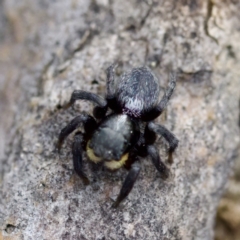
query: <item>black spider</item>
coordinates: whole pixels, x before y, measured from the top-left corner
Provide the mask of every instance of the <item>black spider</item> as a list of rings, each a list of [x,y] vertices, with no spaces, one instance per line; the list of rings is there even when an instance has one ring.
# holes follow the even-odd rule
[[[69,107],[77,100],[88,100],[93,102],[97,105],[94,109],[93,114],[95,118],[85,113],[82,113],[71,121],[66,127],[61,130],[58,142],[58,148],[60,149],[64,139],[72,132],[80,126],[84,128],[84,133],[76,132],[72,150],[74,170],[83,179],[85,184],[90,183],[83,170],[82,152],[86,151],[88,158],[95,163],[103,162],[107,169],[116,170],[124,166],[130,170],[123,184],[119,195],[113,205],[113,207],[117,207],[122,200],[127,197],[133,186],[137,178],[140,171],[140,164],[139,157],[145,157],[149,155],[154,165],[164,179],[169,176],[169,170],[161,160],[157,149],[154,145],[156,138],[156,134],[163,136],[169,144],[169,161],[172,162],[172,154],[178,145],[178,141],[174,135],[164,127],[153,122],[164,110],[172,94],[176,84],[175,75],[171,75],[171,79],[162,99],[159,102],[159,94],[160,88],[157,79],[148,67],[134,68],[131,72],[123,74],[118,81],[114,76],[114,64],[107,69],[107,93],[105,99],[93,93],[77,90],[73,91],[70,101],[65,107]],[[110,114],[107,114],[108,107],[112,110]]]

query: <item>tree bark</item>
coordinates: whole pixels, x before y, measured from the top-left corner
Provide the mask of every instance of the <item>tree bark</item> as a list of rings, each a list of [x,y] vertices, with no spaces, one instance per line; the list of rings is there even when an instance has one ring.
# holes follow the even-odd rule
[[[1,105],[3,123],[1,127],[6,153],[1,165],[2,178],[1,187],[0,225],[2,230],[0,239],[179,239],[212,239],[216,208],[223,192],[239,148],[239,103],[240,65],[238,60],[240,56],[240,24],[239,3],[220,1],[138,1],[96,0],[48,1],[6,0],[1,2],[0,18],[4,20],[0,26],[1,78],[2,92],[1,96],[8,104],[6,109]],[[89,91],[104,96],[106,81],[105,70],[113,61],[118,63],[117,76],[136,66],[148,65],[158,77],[162,89],[167,86],[169,72],[173,70],[178,72],[177,86],[166,111],[157,121],[164,125],[174,133],[180,141],[178,149],[173,156],[175,161],[170,165],[171,177],[163,181],[149,159],[141,159],[142,171],[130,195],[117,210],[111,208],[112,202],[116,197],[127,172],[123,169],[113,173],[101,169],[94,171],[85,157],[86,172],[91,180],[91,184],[87,186],[74,174],[71,157],[71,146],[73,138],[69,137],[64,144],[60,156],[55,150],[55,145],[59,132],[71,119],[82,111],[92,112],[92,105],[87,102],[78,102],[73,109],[64,110],[60,107],[68,101],[73,90],[78,89]],[[156,143],[162,159],[167,159],[166,150],[167,144],[161,139]]]

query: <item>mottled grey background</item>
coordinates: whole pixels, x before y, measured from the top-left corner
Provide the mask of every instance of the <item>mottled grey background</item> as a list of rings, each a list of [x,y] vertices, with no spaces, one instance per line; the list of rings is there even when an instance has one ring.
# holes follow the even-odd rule
[[[239,95],[240,73],[239,67],[240,47],[239,43],[240,31],[239,3],[232,1],[146,1],[91,0],[53,1],[1,0],[0,5],[0,70],[1,102],[0,106],[1,162],[1,191],[0,220],[1,232],[0,239],[178,239],[212,239],[217,206],[224,190],[234,162],[238,155],[239,141]],[[169,71],[176,69],[179,73],[177,87],[166,112],[157,120],[174,132],[180,141],[179,147],[174,156],[174,163],[170,166],[171,176],[168,180],[163,182],[149,160],[142,159],[143,170],[131,194],[117,211],[110,208],[112,201],[117,195],[127,171],[123,170],[116,173],[110,173],[101,168],[94,174],[86,160],[86,171],[90,177],[98,179],[86,188],[73,171],[71,160],[71,137],[65,142],[61,156],[54,151],[54,144],[60,129],[81,110],[92,111],[92,105],[85,102],[77,103],[74,110],[63,111],[60,106],[67,101],[73,89],[80,89],[104,95],[105,87],[105,69],[111,62],[119,62],[118,75],[135,66],[148,65],[158,77],[162,87],[167,85]],[[160,138],[157,145],[163,159],[166,159],[166,145]]]

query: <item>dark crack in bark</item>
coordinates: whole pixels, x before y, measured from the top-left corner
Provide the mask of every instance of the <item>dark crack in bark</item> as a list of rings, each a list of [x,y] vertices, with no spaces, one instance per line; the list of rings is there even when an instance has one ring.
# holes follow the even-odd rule
[[[218,44],[218,40],[209,33],[209,29],[208,24],[210,19],[212,15],[212,12],[214,4],[212,1],[213,0],[208,0],[207,7],[207,13],[204,23],[204,28],[205,34],[215,42]]]

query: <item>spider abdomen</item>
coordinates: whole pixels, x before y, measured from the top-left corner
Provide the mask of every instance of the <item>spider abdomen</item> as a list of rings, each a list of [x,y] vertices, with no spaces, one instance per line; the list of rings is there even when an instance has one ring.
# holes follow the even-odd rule
[[[117,89],[116,96],[118,100],[121,105],[123,112],[131,116],[136,117],[140,117],[144,113],[150,110],[155,107],[159,100],[159,92],[160,90],[158,80],[152,72],[146,67],[141,67],[139,68],[135,68],[129,73],[122,76]]]

